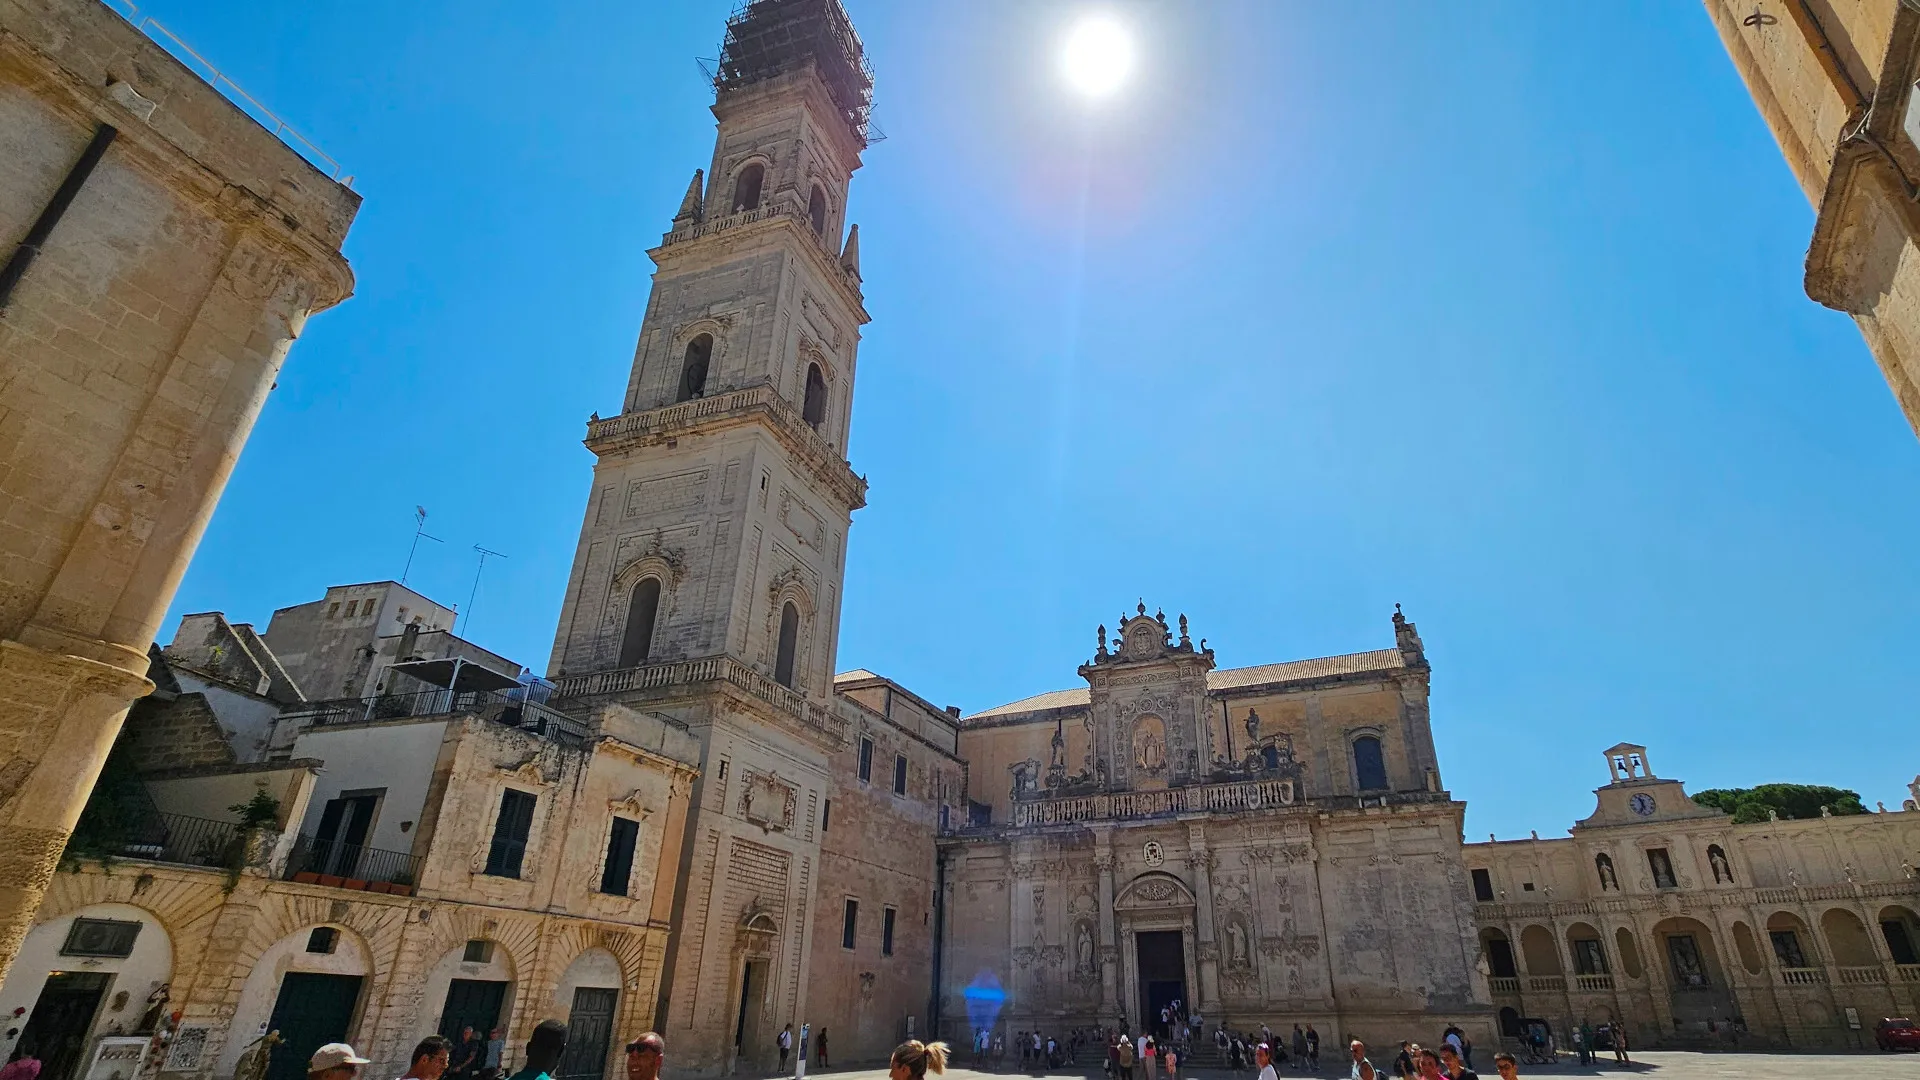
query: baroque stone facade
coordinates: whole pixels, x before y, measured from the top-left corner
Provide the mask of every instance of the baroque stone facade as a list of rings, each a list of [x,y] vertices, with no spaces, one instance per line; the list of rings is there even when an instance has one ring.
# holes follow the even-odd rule
[[[1574,1025],[1627,1024],[1637,1046],[1871,1047],[1875,1020],[1920,1012],[1920,891],[1920,810],[1908,799],[1901,811],[1734,824],[1730,816],[1691,801],[1681,782],[1652,774],[1645,747],[1623,743],[1606,752],[1611,782],[1597,790],[1597,809],[1565,838],[1473,843],[1464,852],[1476,891],[1476,918],[1502,1031],[1511,1035],[1522,1018],[1546,1018],[1562,1033]]]
[[[1058,1031],[1076,1025],[1154,1026],[1161,1006],[1179,998],[1209,1018],[1247,1029],[1284,1020],[1384,1042],[1458,1023],[1489,1038],[1487,986],[1476,966],[1459,840],[1463,807],[1441,789],[1427,715],[1429,669],[1414,624],[1395,615],[1395,649],[1244,669],[1215,671],[1212,652],[1141,605],[1121,622],[1112,652],[1102,626],[1096,656],[1080,668],[1088,689],[1043,695],[963,720],[958,747],[976,782],[1005,779],[975,823],[942,835],[950,925],[943,943],[942,1034],[963,1044],[974,1029]]]
[[[0,1],[0,321],[0,636],[0,912],[0,976],[12,962],[83,803],[130,704],[147,691],[147,650],[208,517],[283,361],[308,316],[346,298],[353,282],[339,247],[360,202],[104,5],[86,0]]]

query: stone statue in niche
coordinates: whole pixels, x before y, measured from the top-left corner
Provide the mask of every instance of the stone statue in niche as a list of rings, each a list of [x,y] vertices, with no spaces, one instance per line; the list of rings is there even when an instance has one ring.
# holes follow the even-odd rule
[[[1076,940],[1076,970],[1083,974],[1091,973],[1093,969],[1093,942],[1091,933],[1085,922],[1078,925]]]
[[[1250,957],[1247,934],[1237,919],[1227,922],[1226,931],[1228,950],[1227,956],[1229,967],[1237,969],[1250,966]]]

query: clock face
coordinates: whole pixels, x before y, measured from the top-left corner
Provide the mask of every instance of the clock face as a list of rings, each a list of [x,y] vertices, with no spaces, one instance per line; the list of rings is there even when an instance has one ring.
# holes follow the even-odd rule
[[[1654,813],[1656,806],[1654,798],[1650,794],[1642,792],[1634,795],[1630,801],[1630,806],[1633,812],[1641,816],[1649,816]]]

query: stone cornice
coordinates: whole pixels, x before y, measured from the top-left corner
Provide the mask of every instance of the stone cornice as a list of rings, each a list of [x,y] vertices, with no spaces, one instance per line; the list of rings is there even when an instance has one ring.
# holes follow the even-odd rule
[[[736,704],[760,714],[801,737],[836,751],[847,745],[847,721],[832,706],[824,706],[780,684],[730,656],[718,656],[564,677],[555,681],[555,700],[637,696],[653,691],[672,692],[679,689],[717,689]]]
[[[756,423],[773,434],[796,461],[846,506],[848,513],[865,506],[866,483],[767,381],[750,386],[651,410],[590,421],[584,443],[597,457],[603,458],[674,439]]]
[[[840,265],[838,252],[829,251],[825,239],[814,233],[806,217],[805,208],[792,204],[783,193],[770,196],[760,207],[683,226],[663,235],[660,245],[647,252],[660,269],[710,245],[740,246],[757,239],[776,235],[780,229],[789,230],[794,240],[792,247],[814,262],[820,278],[836,291],[859,325],[872,321],[865,309],[859,276]]]

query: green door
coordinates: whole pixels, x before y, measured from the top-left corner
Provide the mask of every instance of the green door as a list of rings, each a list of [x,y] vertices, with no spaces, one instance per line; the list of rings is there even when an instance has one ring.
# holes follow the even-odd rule
[[[618,994],[617,989],[579,987],[575,989],[568,1025],[567,1044],[554,1080],[600,1080],[605,1073]]]
[[[363,981],[361,976],[289,972],[283,978],[269,1024],[269,1030],[279,1032],[283,1042],[274,1048],[268,1073],[268,1080],[304,1080],[310,1058],[318,1048],[329,1043],[346,1042]]]

